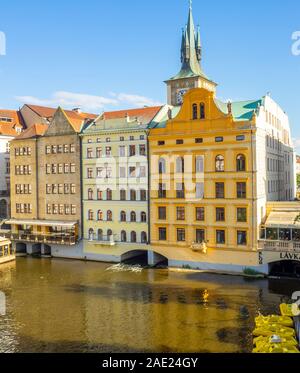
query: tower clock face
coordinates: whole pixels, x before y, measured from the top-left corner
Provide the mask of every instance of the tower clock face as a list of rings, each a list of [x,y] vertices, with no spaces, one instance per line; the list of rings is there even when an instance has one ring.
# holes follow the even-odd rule
[[[187,89],[178,89],[176,95],[177,104],[180,105],[182,105],[183,102],[183,98],[186,93],[189,90]]]

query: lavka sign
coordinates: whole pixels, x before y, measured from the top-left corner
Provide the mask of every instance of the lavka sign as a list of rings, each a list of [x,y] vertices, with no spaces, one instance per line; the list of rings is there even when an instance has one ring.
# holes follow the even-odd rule
[[[287,252],[285,253],[280,253],[280,259],[283,260],[287,260],[300,261],[300,254]]]

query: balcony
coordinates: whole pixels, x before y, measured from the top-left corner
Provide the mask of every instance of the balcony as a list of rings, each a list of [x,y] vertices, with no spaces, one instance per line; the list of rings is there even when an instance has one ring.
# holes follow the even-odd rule
[[[114,235],[108,236],[95,237],[94,235],[90,235],[88,239],[86,240],[90,243],[95,244],[93,245],[108,246],[115,246],[117,242],[116,241]]]
[[[53,244],[71,246],[77,244],[77,239],[75,235],[55,233],[49,234],[41,234],[29,232],[21,231],[17,232],[19,233],[14,233],[10,231],[6,230],[0,230],[0,236],[4,237],[13,241],[36,243]]]
[[[300,241],[283,241],[277,240],[279,241],[273,240],[260,240],[259,243],[259,250],[263,251],[278,252],[283,252],[300,253]]]

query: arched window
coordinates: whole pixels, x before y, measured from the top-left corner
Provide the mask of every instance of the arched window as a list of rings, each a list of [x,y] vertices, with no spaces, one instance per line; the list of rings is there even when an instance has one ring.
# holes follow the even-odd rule
[[[136,214],[133,210],[130,215],[131,222],[136,222]]]
[[[107,200],[110,201],[112,200],[112,190],[111,189],[107,189],[106,193],[107,195]]]
[[[88,191],[88,200],[93,200],[93,190],[90,188]]]
[[[132,201],[136,201],[136,190],[130,190],[130,200]]]
[[[103,199],[103,195],[101,190],[99,189],[97,189],[97,200],[99,201]]]
[[[102,210],[98,210],[97,216],[97,220],[100,221],[104,220],[103,219],[103,214]]]
[[[246,157],[243,155],[241,154],[237,156],[237,160],[236,161],[237,165],[236,168],[237,166],[237,171],[240,172],[246,171]]]
[[[145,222],[143,223],[147,222],[147,216],[145,212],[141,212],[141,222]]]
[[[184,173],[184,158],[182,157],[177,157],[176,162],[176,172],[179,173]]]
[[[122,201],[126,201],[126,190],[122,189],[121,191],[120,189],[120,200]]]
[[[122,222],[126,222],[126,212],[125,211],[121,211],[120,216],[121,223]]]
[[[107,213],[107,221],[112,221],[112,219],[113,215],[111,210],[108,210]]]
[[[166,172],[166,162],[164,158],[160,158],[159,163],[159,174],[165,174]]]
[[[193,120],[199,119],[198,118],[198,109],[197,104],[193,104],[192,109],[192,116]]]
[[[107,236],[109,240],[113,235],[113,233],[111,229],[107,230]]]
[[[100,229],[98,231],[98,241],[103,241],[103,231],[104,230]]]
[[[222,155],[218,155],[216,158],[216,172],[224,172],[225,170],[225,160],[223,156]]]
[[[89,210],[88,213],[88,219],[89,221],[93,221],[94,219],[94,215],[93,210]]]
[[[147,233],[146,232],[142,232],[141,235],[141,242],[145,244],[146,242],[147,244]]]
[[[200,119],[203,119],[201,120],[205,119],[205,105],[206,104],[202,103],[200,105]]]
[[[121,234],[121,242],[127,242],[127,235],[125,231],[122,231]]]
[[[88,238],[91,242],[94,238],[94,231],[91,227],[91,229],[89,229],[89,238]]]
[[[137,241],[137,236],[135,231],[132,231],[131,234],[131,241],[132,243],[136,243]]]

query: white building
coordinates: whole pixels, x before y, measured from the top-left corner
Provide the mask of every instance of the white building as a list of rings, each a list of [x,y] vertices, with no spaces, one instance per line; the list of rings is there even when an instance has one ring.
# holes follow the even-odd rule
[[[23,126],[21,117],[19,112],[11,110],[4,110],[0,109],[0,219],[7,218],[10,214],[10,155],[9,151],[10,147],[10,141],[15,137],[23,130]]]

